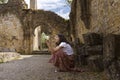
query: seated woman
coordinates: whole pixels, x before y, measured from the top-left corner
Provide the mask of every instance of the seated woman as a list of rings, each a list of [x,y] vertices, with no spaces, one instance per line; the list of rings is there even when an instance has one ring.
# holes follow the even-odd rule
[[[59,71],[73,71],[74,65],[74,60],[73,53],[74,55],[72,47],[70,45],[64,36],[65,35],[59,34],[55,36],[56,46],[55,48],[50,47],[50,41],[49,40],[47,41],[46,42],[49,49],[52,54],[52,57],[49,61],[49,62],[54,64],[54,66],[58,69],[54,71],[56,72]]]

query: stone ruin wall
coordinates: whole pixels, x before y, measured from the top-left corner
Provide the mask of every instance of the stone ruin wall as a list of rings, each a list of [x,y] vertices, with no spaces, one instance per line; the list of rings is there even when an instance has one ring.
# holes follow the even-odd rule
[[[96,32],[101,34],[106,35],[109,33],[120,34],[120,22],[119,24],[120,20],[120,11],[119,6],[120,8],[120,1],[118,0],[87,0],[90,1],[89,4],[90,13],[87,15],[90,15],[90,24],[89,29],[87,28],[86,27],[83,20],[81,18],[82,15],[80,14],[82,14],[81,9],[81,1],[83,0],[74,0],[72,4],[72,10],[70,15],[73,29],[72,30],[72,31],[76,31],[75,36],[80,38],[81,42],[84,42],[82,35],[83,34],[84,34],[88,32]]]
[[[27,5],[25,4],[24,0],[9,0],[8,3],[4,4],[0,4],[0,42],[1,40],[0,47],[0,51],[15,51],[19,52],[23,54],[31,54],[31,53],[33,50],[33,41],[34,31],[36,27],[40,26],[45,30],[43,31],[50,29],[51,33],[51,35],[61,32],[62,33],[67,32],[66,30],[67,24],[65,20],[57,15],[58,14],[53,13],[53,12],[41,10],[37,10],[27,9]]]
[[[91,32],[94,31],[92,32],[97,32],[105,34],[113,33],[114,34],[120,34],[120,29],[119,31],[120,27],[120,13],[119,15],[120,11],[120,1],[118,0],[99,0],[95,1],[97,0],[92,0],[91,11],[92,14],[91,19],[92,17],[91,21],[92,25],[91,26]]]
[[[0,43],[1,41],[0,46],[0,51],[6,51],[4,52],[9,51],[13,51],[22,52],[24,48],[23,44],[25,43],[23,43],[24,35],[23,37],[24,32],[22,26],[23,28],[22,24],[23,25],[20,18],[21,17],[21,13],[20,12],[22,11],[22,7],[23,9],[27,8],[26,4],[24,4],[24,0],[17,0],[19,1],[15,0],[8,0],[8,3],[2,4],[0,4]],[[17,7],[14,7],[15,6]]]
[[[85,44],[82,48],[81,46],[80,48],[81,44],[77,44],[75,45],[77,49],[76,49],[78,53],[77,53],[79,57],[77,58],[81,59],[82,57],[82,60],[78,62],[81,64],[81,62],[87,62],[84,64],[88,63],[89,68],[94,70],[97,71],[97,69],[100,69],[105,71],[105,74],[108,79],[109,80],[120,80],[120,49],[119,51],[120,43],[119,44],[120,36],[120,1],[118,0],[73,0],[72,5],[72,10],[70,16],[71,31],[73,38],[73,40],[79,39],[81,43]],[[85,38],[82,34],[86,34],[86,40]],[[99,33],[102,37],[102,39],[99,38]],[[85,1],[89,3],[87,3],[83,2]],[[87,58],[85,57],[84,56],[84,55],[88,57]],[[85,4],[85,5],[82,4],[86,3]],[[88,34],[91,33],[93,34]],[[95,33],[97,34],[94,34]]]
[[[2,50],[2,48],[6,48],[5,52],[6,51],[10,51],[8,50],[12,51],[10,50],[16,51],[13,49],[16,49],[18,53],[23,47],[22,48],[23,44],[23,30],[21,26],[22,26],[19,19],[13,14],[7,13],[9,14],[3,15],[1,15],[0,18],[0,43],[1,41],[0,46]]]

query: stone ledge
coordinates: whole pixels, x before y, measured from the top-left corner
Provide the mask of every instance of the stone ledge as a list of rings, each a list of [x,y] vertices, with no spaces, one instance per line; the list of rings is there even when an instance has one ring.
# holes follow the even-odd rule
[[[11,61],[17,59],[21,57],[19,53],[15,52],[0,52],[0,63]]]

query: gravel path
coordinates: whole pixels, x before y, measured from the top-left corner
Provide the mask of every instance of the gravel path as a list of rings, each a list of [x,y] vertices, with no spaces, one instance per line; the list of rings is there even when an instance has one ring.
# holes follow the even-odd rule
[[[30,55],[28,56],[22,56],[25,58],[18,60],[9,62],[0,64],[0,80],[105,80],[107,79],[103,79],[103,75],[101,73],[99,74],[100,73],[86,72],[59,72],[55,73],[54,70],[55,68],[51,65],[53,64],[48,63],[48,59],[50,58],[50,55]]]

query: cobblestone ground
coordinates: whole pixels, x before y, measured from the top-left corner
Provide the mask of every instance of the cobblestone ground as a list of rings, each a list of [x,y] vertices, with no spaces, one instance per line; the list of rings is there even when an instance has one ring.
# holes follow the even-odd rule
[[[53,64],[48,63],[48,61],[50,57],[50,55],[31,55],[27,56],[22,56],[25,58],[18,60],[14,61],[10,61],[10,62],[0,64],[0,80],[107,80],[102,76],[105,76],[101,73],[85,72],[54,72],[55,68],[51,65]]]

